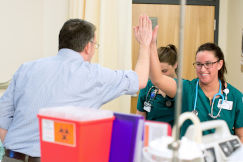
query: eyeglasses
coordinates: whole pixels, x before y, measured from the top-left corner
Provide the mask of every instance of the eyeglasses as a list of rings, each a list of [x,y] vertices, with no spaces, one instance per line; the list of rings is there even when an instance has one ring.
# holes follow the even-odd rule
[[[94,44],[95,48],[98,49],[100,45],[99,44],[99,43],[93,41],[89,41]]]
[[[218,60],[214,62],[209,62],[203,63],[197,62],[193,63],[194,68],[201,69],[203,65],[206,69],[212,68],[215,63],[219,62],[219,60]]]

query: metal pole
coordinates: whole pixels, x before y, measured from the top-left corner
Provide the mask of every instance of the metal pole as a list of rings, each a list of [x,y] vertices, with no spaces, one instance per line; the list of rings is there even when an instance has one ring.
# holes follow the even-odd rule
[[[176,107],[176,112],[174,117],[175,121],[175,125],[176,131],[174,142],[169,146],[173,149],[173,157],[172,161],[174,162],[178,162],[179,160],[178,154],[179,144],[180,131],[179,128],[179,115],[181,114],[182,96],[182,88],[183,90],[182,83],[182,79],[183,61],[183,57],[184,39],[184,33],[185,7],[186,0],[181,0],[180,7],[180,17],[179,36],[179,45],[178,64],[178,84],[177,88]]]

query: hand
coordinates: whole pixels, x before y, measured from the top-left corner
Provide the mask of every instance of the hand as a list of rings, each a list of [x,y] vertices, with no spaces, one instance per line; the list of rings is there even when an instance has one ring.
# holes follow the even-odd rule
[[[154,43],[156,44],[157,43],[157,39],[158,27],[160,26],[156,25],[153,30],[152,35],[152,39],[151,44]]]
[[[139,25],[133,28],[134,30],[135,37],[138,42],[140,45],[149,46],[151,42],[152,38],[152,23],[148,16],[144,15],[143,15],[139,17]]]

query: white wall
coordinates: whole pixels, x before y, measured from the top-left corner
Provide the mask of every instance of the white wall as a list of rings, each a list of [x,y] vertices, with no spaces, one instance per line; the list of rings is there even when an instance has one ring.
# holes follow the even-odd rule
[[[58,35],[61,28],[64,23],[68,18],[69,4],[68,3],[69,0],[41,0],[44,2],[43,9],[43,53],[42,57],[50,56],[52,55],[56,55],[58,51]]]
[[[226,32],[227,33],[228,13],[228,0],[220,0],[219,18],[219,27],[218,40],[218,44],[221,48],[223,52],[225,55],[226,57],[227,55],[227,51],[226,53],[227,45],[227,36]]]
[[[0,82],[6,81],[11,78],[13,74],[16,70],[23,62],[35,59],[41,57],[43,52],[43,2],[40,0],[31,1],[33,0],[24,0],[25,2],[17,0],[11,0],[13,1],[5,0],[1,0],[0,7],[0,21],[1,19],[0,42],[1,46],[0,47]]]
[[[0,18],[1,22],[0,33],[0,83],[9,80],[20,65],[25,62],[52,55],[56,55],[58,47],[58,32],[63,24],[66,20],[68,16],[68,0],[4,0],[0,0]],[[0,96],[2,92],[4,91],[0,91]]]
[[[241,53],[241,40],[243,25],[243,17],[242,19],[243,11],[243,1],[241,0],[220,0],[220,5],[219,26],[219,45],[223,51],[225,55],[227,69],[228,71],[228,75],[227,73],[226,78],[230,84],[231,84],[237,88],[242,92],[243,92],[243,83],[242,85],[243,77],[243,73],[239,70],[241,69],[240,65]]]
[[[243,20],[243,16],[242,18],[243,12],[243,0],[231,0],[229,1],[228,2],[228,18],[227,39],[227,58],[226,56],[227,62],[228,73],[227,77],[230,83],[240,90],[242,93],[243,91],[243,83],[242,85],[243,79],[243,74],[241,71],[240,61],[241,59],[241,44],[242,38]]]

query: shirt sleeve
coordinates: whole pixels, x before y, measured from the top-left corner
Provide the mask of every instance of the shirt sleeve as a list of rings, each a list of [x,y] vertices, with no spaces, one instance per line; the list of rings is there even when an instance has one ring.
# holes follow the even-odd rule
[[[3,95],[0,99],[0,128],[6,129],[6,131],[9,127],[9,126],[11,123],[14,113],[14,100],[15,82],[15,76],[14,76],[10,84],[7,89]]]
[[[236,112],[236,116],[235,127],[238,128],[243,127],[243,119],[242,121],[243,117],[243,94],[240,92],[235,95],[236,99],[236,110],[237,108]]]
[[[98,65],[98,69],[96,77],[97,83],[98,86],[99,84],[98,92],[97,92],[101,99],[103,103],[105,103],[120,96],[125,94],[130,95],[132,95],[136,93],[139,89],[139,83],[137,73],[131,70],[113,70],[99,66]]]

